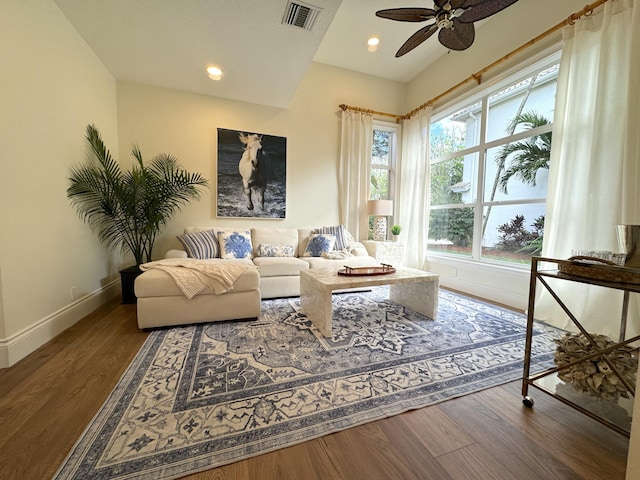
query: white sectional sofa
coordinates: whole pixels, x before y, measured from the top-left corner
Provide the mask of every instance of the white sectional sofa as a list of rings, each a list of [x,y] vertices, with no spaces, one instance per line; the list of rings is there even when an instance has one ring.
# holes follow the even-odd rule
[[[137,298],[138,322],[139,328],[148,328],[193,323],[258,317],[260,313],[260,299],[300,296],[300,271],[317,268],[337,270],[345,266],[355,267],[378,265],[377,261],[367,253],[366,248],[340,226],[326,228],[320,232],[308,227],[299,229],[258,227],[250,228],[208,227],[188,227],[179,238],[186,250],[172,250],[166,253],[168,258],[199,258],[223,266],[227,262],[246,262],[250,268],[243,272],[228,292],[216,295],[211,289],[207,289],[190,299],[184,296],[171,276],[164,271],[152,269],[144,272],[136,279],[135,290]],[[337,239],[334,247],[322,242],[333,237]],[[247,256],[239,260],[234,257],[239,251]],[[318,245],[325,251],[319,252]]]

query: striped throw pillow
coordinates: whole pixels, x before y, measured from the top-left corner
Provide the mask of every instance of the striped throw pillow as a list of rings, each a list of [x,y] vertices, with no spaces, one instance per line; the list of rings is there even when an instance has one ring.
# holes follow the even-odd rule
[[[181,243],[189,258],[202,259],[220,258],[220,252],[219,245],[214,230],[207,230],[193,233],[187,233],[177,236],[178,241]]]
[[[344,250],[347,246],[347,241],[346,241],[344,225],[336,225],[338,226],[321,227],[315,229],[315,233],[326,234],[334,234],[336,239],[334,249],[337,250]]]

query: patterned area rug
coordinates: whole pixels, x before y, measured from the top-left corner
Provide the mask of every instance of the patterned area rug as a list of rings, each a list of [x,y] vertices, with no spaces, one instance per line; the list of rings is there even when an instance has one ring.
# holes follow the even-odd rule
[[[324,339],[301,312],[298,298],[263,301],[261,317],[255,321],[222,322],[154,331],[54,478],[58,479],[171,479],[219,466],[365,423],[521,378],[526,319],[522,315],[441,290],[438,320],[432,320],[387,300],[386,286],[367,293],[334,295],[334,337]],[[552,364],[553,340],[562,333],[552,328],[537,324],[534,340],[533,369]]]

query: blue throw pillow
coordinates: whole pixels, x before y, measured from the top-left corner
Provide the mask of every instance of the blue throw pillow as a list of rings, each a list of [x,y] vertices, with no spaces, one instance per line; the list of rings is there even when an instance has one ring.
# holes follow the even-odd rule
[[[253,257],[252,251],[251,234],[249,231],[241,232],[234,232],[219,232],[219,241],[221,252],[221,258],[232,259],[252,259]]]
[[[336,239],[334,247],[335,250],[344,250],[347,246],[344,225],[333,226],[316,228],[315,231],[316,233],[327,234],[334,234]]]
[[[311,234],[307,245],[302,256],[321,257],[323,252],[329,252],[333,250],[335,243],[336,239],[335,235],[331,234]]]

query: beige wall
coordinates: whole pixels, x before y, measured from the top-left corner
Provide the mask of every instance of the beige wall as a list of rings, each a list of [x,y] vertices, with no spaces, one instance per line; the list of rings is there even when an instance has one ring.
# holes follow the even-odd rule
[[[381,110],[395,112],[400,109],[404,100],[404,84],[320,64],[312,64],[289,107],[285,110],[118,81],[118,129],[120,162],[130,161],[131,144],[136,142],[147,160],[161,152],[175,154],[186,169],[200,173],[210,180],[211,187],[201,201],[188,206],[176,217],[156,244],[154,258],[162,256],[167,249],[179,247],[175,237],[186,225],[257,225],[279,227],[309,227],[332,224],[338,222],[338,189],[337,184],[340,129],[339,103],[353,102]],[[216,186],[217,128],[235,129],[287,137],[287,205],[286,220],[216,218],[215,203]]]
[[[76,301],[99,289],[114,276],[115,267],[86,225],[74,213],[65,194],[70,166],[84,158],[84,129],[91,121],[101,125],[104,136],[115,147],[117,143],[115,80],[66,19],[52,0],[2,0],[0,7],[0,55],[2,67],[0,75],[0,143],[2,147],[0,169],[0,367],[14,362],[76,320],[81,311],[73,312],[77,304],[70,299],[71,287],[75,287]],[[54,317],[59,317],[59,322],[49,322]]]

